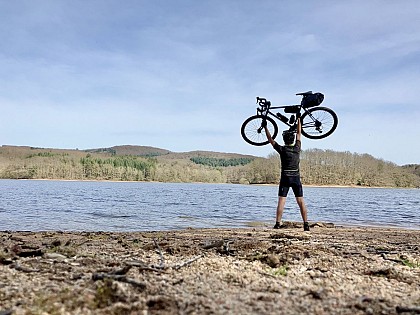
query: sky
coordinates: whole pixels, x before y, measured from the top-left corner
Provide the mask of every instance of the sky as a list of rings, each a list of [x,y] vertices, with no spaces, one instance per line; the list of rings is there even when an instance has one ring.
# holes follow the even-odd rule
[[[46,148],[85,149],[109,147],[117,145],[137,145],[152,146],[178,152],[201,150],[266,156],[274,152],[271,146],[256,147],[248,144],[241,138],[240,131],[243,120],[256,113],[255,97],[260,96],[271,100],[273,105],[296,104],[301,100],[295,93],[311,90],[325,94],[323,105],[334,110],[339,118],[339,127],[330,137],[319,140],[302,139],[302,147],[366,154],[401,165],[412,163],[420,164],[420,30],[420,2],[416,0],[346,0],[306,0],[176,0],[88,0],[0,0],[0,145],[21,145]]]

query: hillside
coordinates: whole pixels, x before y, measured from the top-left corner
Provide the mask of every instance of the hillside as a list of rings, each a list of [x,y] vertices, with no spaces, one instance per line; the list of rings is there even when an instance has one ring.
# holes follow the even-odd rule
[[[407,165],[403,165],[402,168],[403,168],[410,172],[411,173],[416,175],[420,177],[420,164],[409,164]]]
[[[228,153],[208,151],[204,151],[176,152],[172,152],[168,150],[154,147],[146,146],[123,145],[121,146],[115,146],[108,148],[88,149],[83,151],[91,153],[107,153],[115,155],[130,155],[144,157],[155,157],[161,160],[164,159],[189,159],[195,157],[200,157],[223,158],[227,159],[234,158],[256,158],[255,156],[239,154],[237,153]]]
[[[134,181],[233,183],[247,184],[278,183],[280,164],[278,155],[273,153],[269,157],[264,158],[241,154],[204,151],[176,152],[154,147],[126,145],[85,150],[73,150],[4,145],[0,147],[0,178],[21,179],[57,179],[80,180],[111,180]],[[367,154],[360,154],[313,149],[302,151],[301,159],[301,174],[303,185],[335,185],[377,187],[420,187],[419,165],[398,166],[393,163],[377,159]]]
[[[83,150],[86,152],[95,153],[108,153],[118,155],[123,155],[144,156],[148,157],[164,155],[172,153],[168,150],[147,146],[124,145],[119,146],[115,146],[108,148],[103,148]]]
[[[246,155],[234,153],[227,153],[208,151],[191,151],[189,152],[171,152],[164,156],[160,156],[159,159],[163,160],[164,159],[189,159],[197,157],[206,157],[222,159],[248,158],[257,158],[257,157],[250,155]]]

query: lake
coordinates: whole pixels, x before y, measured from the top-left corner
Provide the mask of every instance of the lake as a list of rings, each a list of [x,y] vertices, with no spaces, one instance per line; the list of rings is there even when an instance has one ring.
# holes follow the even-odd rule
[[[51,230],[74,231],[145,231],[168,230],[188,228],[243,227],[261,224],[274,225],[278,186],[265,186],[221,184],[173,183],[63,181],[41,180],[0,180],[0,230],[23,231],[44,231]],[[348,225],[400,227],[420,230],[420,189],[350,188],[304,187],[305,200],[308,208],[309,221],[331,222],[337,225]],[[283,217],[284,221],[301,221],[299,209],[295,201],[292,190],[290,191]]]

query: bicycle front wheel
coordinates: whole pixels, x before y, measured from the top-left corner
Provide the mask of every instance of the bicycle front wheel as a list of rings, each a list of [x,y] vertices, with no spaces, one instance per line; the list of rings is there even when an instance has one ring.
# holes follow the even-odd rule
[[[328,108],[324,107],[317,107],[310,109],[302,115],[301,119],[302,127],[302,135],[308,138],[313,139],[321,139],[326,137],[330,135],[334,132],[337,127],[338,123],[338,118],[335,112]]]
[[[241,134],[244,140],[248,143],[252,145],[258,146],[262,146],[268,144],[269,142],[267,138],[263,127],[261,126],[264,116],[260,115],[254,115],[245,120],[241,128]],[[278,133],[278,127],[275,121],[270,117],[266,117],[267,127],[271,135],[272,139],[275,139]]]

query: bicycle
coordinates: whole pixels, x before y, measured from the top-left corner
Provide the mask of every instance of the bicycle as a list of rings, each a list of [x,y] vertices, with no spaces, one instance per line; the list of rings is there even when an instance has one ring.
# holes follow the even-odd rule
[[[273,117],[290,127],[289,131],[297,132],[297,117],[301,118],[302,135],[310,139],[322,139],[332,134],[338,126],[338,117],[334,111],[326,107],[318,107],[322,102],[324,98],[323,94],[319,93],[313,93],[311,91],[299,93],[295,94],[302,97],[301,104],[291,105],[285,105],[272,107],[271,102],[264,98],[257,97],[257,103],[259,106],[257,109],[257,115],[252,116],[245,120],[241,128],[241,135],[245,141],[252,145],[258,146],[262,146],[269,143],[266,137],[262,124],[263,120],[266,120],[268,128],[273,139],[275,139],[278,134],[279,127]],[[275,113],[271,110],[284,109],[284,113],[291,114],[290,118],[279,112]]]

